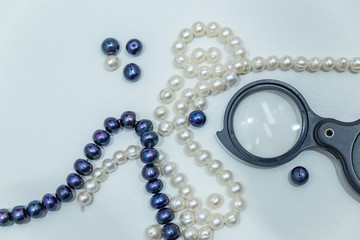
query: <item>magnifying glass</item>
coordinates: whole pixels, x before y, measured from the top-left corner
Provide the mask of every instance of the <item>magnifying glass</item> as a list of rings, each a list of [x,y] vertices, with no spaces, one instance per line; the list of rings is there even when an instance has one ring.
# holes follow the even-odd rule
[[[281,165],[291,160],[304,150],[314,148],[320,148],[330,152],[341,162],[345,177],[355,191],[360,195],[360,120],[349,123],[341,122],[334,119],[320,117],[312,111],[304,98],[295,88],[281,81],[268,79],[253,82],[240,89],[231,99],[226,109],[224,117],[224,129],[216,133],[218,138],[227,149],[238,158],[256,166],[269,167]]]

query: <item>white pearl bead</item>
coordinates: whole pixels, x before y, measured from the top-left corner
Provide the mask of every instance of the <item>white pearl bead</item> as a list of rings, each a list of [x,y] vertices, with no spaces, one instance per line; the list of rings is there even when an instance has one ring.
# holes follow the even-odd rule
[[[173,107],[176,114],[186,114],[188,110],[189,106],[187,102],[183,99],[180,99],[175,102]]]
[[[183,230],[182,235],[184,240],[198,240],[198,232],[196,228],[192,227],[188,227]]]
[[[336,70],[337,70],[341,72],[342,72],[346,71],[349,67],[349,62],[346,58],[342,57],[342,58],[337,59],[335,63],[335,66]]]
[[[294,61],[293,67],[296,71],[300,72],[304,71],[307,67],[308,66],[308,62],[306,58],[302,56],[297,57]]]
[[[190,210],[196,210],[201,208],[202,207],[202,203],[201,199],[200,199],[196,197],[190,197],[189,199],[188,197],[186,204],[186,208]]]
[[[181,225],[185,227],[192,226],[196,223],[195,216],[193,212],[189,210],[187,210],[183,211],[180,215],[180,221]]]
[[[158,128],[158,133],[162,136],[168,136],[172,134],[174,129],[174,128],[173,124],[170,121],[164,120],[160,122]]]
[[[239,224],[240,220],[240,217],[238,213],[234,211],[231,211],[227,213],[224,216],[225,224],[229,227],[233,227]]]
[[[213,76],[216,77],[222,77],[226,70],[224,65],[220,63],[217,63],[213,64],[211,68],[212,68]]]
[[[195,212],[195,216],[196,222],[198,225],[204,225],[208,224],[211,214],[209,210],[205,209],[199,209]]]
[[[187,143],[184,148],[186,154],[190,156],[194,156],[199,152],[200,148],[199,144],[195,141],[190,141],[192,142]]]
[[[84,187],[87,192],[94,193],[98,191],[100,187],[100,186],[99,182],[94,179],[90,178],[91,179],[86,180],[84,184]]]
[[[211,37],[214,37],[218,35],[220,31],[220,27],[218,23],[214,22],[210,22],[207,26],[207,35]]]
[[[238,58],[234,60],[232,64],[231,69],[237,74],[242,74],[244,71],[245,65],[244,67],[243,60],[239,58]]]
[[[179,188],[185,186],[187,182],[187,177],[182,173],[178,173],[174,174],[171,178],[171,182],[174,187]]]
[[[230,60],[226,62],[224,66],[225,66],[225,71],[228,72],[233,71],[232,68],[233,61],[231,60]]]
[[[175,41],[172,47],[173,51],[174,49],[175,54],[182,54],[186,51],[187,47],[186,43],[182,40],[178,39],[180,40]]]
[[[195,90],[190,88],[187,88],[183,90],[181,95],[184,100],[188,103],[190,103],[196,98],[196,94]]]
[[[223,81],[225,82],[226,86],[231,87],[233,87],[238,81],[238,77],[235,72],[230,71],[228,72],[226,72],[223,77]]]
[[[169,114],[169,111],[167,107],[160,105],[162,106],[159,106],[155,109],[154,113],[154,117],[158,120],[163,120],[167,118]]]
[[[211,78],[212,74],[212,69],[207,66],[202,66],[198,68],[198,78],[202,80],[207,80]]]
[[[189,29],[184,29],[180,31],[179,38],[185,42],[186,43],[190,43],[188,42],[192,41],[193,37],[193,32]]]
[[[224,80],[220,78],[213,78],[215,79],[211,79],[210,82],[211,89],[213,94],[218,94],[226,90],[226,85]]]
[[[165,88],[161,90],[160,93],[159,98],[160,96],[160,101],[165,104],[168,104],[172,102],[175,98],[175,94],[172,90],[168,88]]]
[[[112,161],[113,160],[116,164],[120,165],[126,163],[128,159],[127,160],[127,156],[125,152],[123,151],[116,151],[113,155]]]
[[[87,191],[83,191],[81,192],[77,195],[77,199],[78,203],[82,206],[86,206],[90,205],[93,201],[93,197],[92,193],[86,192]]]
[[[158,159],[155,163],[155,165],[159,167],[163,165],[167,160],[168,158],[167,154],[163,151],[158,151],[159,155],[158,153]]]
[[[232,54],[234,58],[245,58],[246,56],[246,52],[245,48],[241,47],[237,46],[239,47],[235,47],[233,50],[233,54]]]
[[[110,55],[108,56],[107,56],[104,62],[104,67],[105,65],[106,70],[111,71],[113,71],[117,69],[120,65],[120,61],[118,57],[114,55]]]
[[[194,88],[196,92],[197,96],[206,97],[210,95],[211,93],[211,88],[210,84],[206,81],[198,81]]]
[[[218,182],[223,185],[226,185],[232,182],[233,178],[233,177],[232,173],[228,170],[223,170],[218,173],[217,178]]]
[[[240,38],[235,36],[235,37],[230,38],[227,44],[230,49],[234,49],[236,47],[241,47],[243,43],[243,42]]]
[[[111,160],[113,159],[105,159],[105,161],[104,159],[102,163],[102,167],[107,173],[111,173],[114,172],[117,168],[117,166],[115,162],[113,161]]]
[[[198,97],[193,101],[192,106],[195,110],[205,110],[207,108],[208,104],[208,100],[206,98],[200,97]]]
[[[213,230],[209,227],[207,226],[205,226],[201,228],[198,231],[198,240],[212,240],[214,235],[214,234]]]
[[[192,141],[193,139],[193,134],[191,130],[187,128],[186,128],[179,130],[176,135],[176,137],[177,141],[181,144],[186,144]]]
[[[219,208],[223,205],[224,201],[224,199],[222,195],[217,193],[214,193],[210,194],[207,198],[207,204],[211,209],[215,209]]]
[[[155,224],[155,225],[148,226],[145,230],[145,238],[148,240],[160,240],[162,236],[161,230],[160,226]]]
[[[92,178],[99,182],[102,182],[106,180],[108,175],[107,174],[102,168],[95,168],[92,173]]]
[[[188,78],[192,78],[197,76],[198,72],[197,66],[193,64],[189,63],[184,67],[183,72],[184,76]]]
[[[187,198],[185,199],[193,197],[194,191],[193,187],[191,185],[187,185],[178,189],[180,190],[178,191],[179,195],[180,195],[185,198]]]
[[[251,63],[249,59],[244,59],[243,62],[244,68],[243,72],[244,74],[249,73],[252,69]]]
[[[184,210],[186,206],[186,202],[184,198],[180,196],[176,195],[174,196],[170,199],[169,207],[174,211],[177,212],[183,211]]]
[[[199,21],[197,22],[196,22],[192,25],[192,29],[194,36],[199,37],[203,36],[206,32],[206,28],[205,24]]]
[[[211,160],[207,166],[207,172],[211,175],[217,175],[222,169],[222,163],[218,160],[212,160],[212,162]]]
[[[218,48],[214,47],[212,47],[207,50],[207,61],[211,63],[215,63],[219,61],[220,61],[221,57],[221,52]]]
[[[126,154],[129,160],[134,160],[139,158],[141,150],[139,146],[134,145],[130,145],[126,150]]]
[[[334,69],[335,65],[335,59],[331,57],[325,57],[322,61],[322,67],[324,71],[329,71]]]
[[[177,54],[174,59],[174,63],[175,67],[179,68],[183,68],[187,65],[189,61],[187,56],[183,54]]]
[[[223,215],[219,213],[216,213],[212,215],[209,220],[209,225],[213,230],[217,230],[221,228],[225,225],[225,223]]]
[[[228,184],[226,188],[226,191],[229,196],[233,198],[238,197],[239,197],[242,192],[243,187],[242,186],[239,182],[233,182],[229,184]]]
[[[358,57],[356,58],[351,59],[350,64],[350,69],[351,71],[356,73],[359,72],[360,72],[360,58]]]
[[[258,56],[258,57],[253,58],[252,62],[251,60],[252,69],[257,72],[260,72],[264,70],[266,66],[265,61],[263,58]]]
[[[283,56],[280,60],[280,64],[279,66],[281,70],[286,71],[292,68],[293,64],[293,59],[289,56]]]
[[[171,76],[168,80],[168,87],[173,91],[177,91],[183,88],[184,84],[184,79],[179,75],[175,75]]]
[[[197,164],[201,166],[205,166],[208,165],[211,160],[212,156],[211,158],[211,153],[209,151],[205,150],[200,150],[196,155],[195,160]]]
[[[230,205],[230,209],[236,212],[242,211],[246,207],[246,203],[243,199],[239,197],[239,198],[232,199]]]
[[[180,114],[176,115],[173,121],[174,127],[178,130],[186,127],[189,126],[189,121],[187,116],[183,114]]]
[[[274,70],[278,68],[280,64],[279,59],[275,56],[269,56],[266,60],[266,66],[267,70]]]
[[[314,72],[318,71],[319,69],[320,71],[321,65],[322,67],[321,61],[320,59],[316,57],[313,57],[309,59],[308,63],[308,67],[309,71]]]
[[[176,165],[172,162],[167,162],[162,165],[160,171],[161,169],[161,174],[166,177],[170,177],[174,175],[175,173],[176,175]]]
[[[227,27],[225,27],[221,29],[219,33],[218,40],[219,38],[220,42],[227,43],[233,35],[233,33],[231,29]]]
[[[199,64],[204,62],[207,58],[207,54],[204,49],[198,48],[197,48],[193,50],[190,56],[191,61],[194,63]]]

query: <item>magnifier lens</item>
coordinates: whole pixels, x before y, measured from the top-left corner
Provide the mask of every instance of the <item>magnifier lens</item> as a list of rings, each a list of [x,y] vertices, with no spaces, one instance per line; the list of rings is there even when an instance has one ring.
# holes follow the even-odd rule
[[[279,156],[289,151],[296,143],[300,136],[302,128],[302,122],[301,113],[296,103],[287,95],[281,91],[273,90],[260,90],[249,95],[240,102],[235,111],[233,122],[234,131],[237,139],[243,148],[253,155],[264,158],[270,158]]]

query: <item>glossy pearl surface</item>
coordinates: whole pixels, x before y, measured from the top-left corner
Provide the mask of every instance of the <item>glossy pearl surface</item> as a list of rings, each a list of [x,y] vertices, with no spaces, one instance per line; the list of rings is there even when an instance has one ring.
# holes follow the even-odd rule
[[[11,216],[11,214],[9,210],[5,209],[0,209],[0,227],[4,227],[13,225],[14,222]]]
[[[190,142],[186,144],[184,149],[186,154],[190,156],[195,156],[200,150],[200,146],[197,142],[193,141]]]
[[[187,47],[184,41],[182,40],[178,40],[174,42],[172,46],[172,48],[175,54],[182,54],[186,51]]]
[[[285,55],[287,56],[283,56],[280,60],[280,62],[279,66],[281,70],[286,71],[291,69],[293,65],[293,59],[289,56]]]
[[[207,54],[204,49],[200,48],[197,48],[193,50],[190,56],[191,61],[194,63],[198,64],[202,63],[206,60],[207,56]]]
[[[100,147],[95,144],[91,143],[88,143],[84,148],[84,153],[87,158],[91,160],[96,160],[100,158],[102,153],[102,151]]]
[[[68,186],[64,185],[60,185],[56,190],[56,195],[57,199],[61,201],[62,202],[69,202],[74,200],[74,194],[73,190],[71,190]]]
[[[175,75],[171,76],[168,80],[168,87],[173,91],[177,91],[183,88],[184,84],[184,79],[179,75]]]
[[[207,203],[208,207],[212,208],[210,209],[215,209],[219,208],[223,205],[224,201],[224,199],[222,195],[217,193],[212,193],[214,194],[210,194],[207,199]]]
[[[67,176],[66,181],[69,187],[76,190],[79,189],[81,189],[84,185],[84,181],[78,174],[72,173]]]
[[[239,182],[233,182],[229,184],[228,184],[226,188],[226,191],[229,196],[234,198],[235,197],[239,197],[242,192],[243,187],[242,186]]]
[[[174,174],[171,178],[171,182],[173,186],[178,188],[181,187],[185,186],[187,182],[187,178],[184,174],[180,173],[178,173]]]
[[[159,224],[165,224],[171,222],[174,218],[175,216],[173,211],[169,208],[161,208],[156,214],[156,219]]]
[[[306,168],[300,166],[296,166],[290,173],[290,178],[293,184],[299,186],[303,185],[304,184],[308,181],[309,175],[308,170],[307,172]]]
[[[234,71],[228,71],[230,72],[226,72],[223,77],[223,81],[225,82],[226,86],[231,87],[232,87],[237,84],[237,83],[239,79],[236,74],[236,73],[232,72]]]
[[[119,42],[116,39],[112,38],[106,38],[102,43],[101,48],[104,54],[107,55],[115,55],[119,52],[120,46]]]
[[[115,162],[111,159],[105,159],[104,161],[103,159],[102,166],[103,170],[108,173],[110,173],[114,172],[117,168],[117,166]]]
[[[329,71],[334,69],[335,65],[335,59],[331,57],[325,57],[322,61],[322,67],[324,71]]]
[[[99,130],[101,129],[94,131],[92,138],[95,144],[99,145],[100,146],[105,146],[109,144],[111,139],[109,133],[103,130]]]
[[[61,203],[56,197],[51,194],[45,194],[42,199],[42,203],[45,208],[49,211],[56,211],[60,209],[61,207]]]
[[[138,121],[135,126],[135,131],[138,136],[140,136],[144,133],[148,131],[152,131],[153,129],[153,123],[149,120],[145,119],[141,119],[143,120]]]
[[[209,225],[212,229],[217,230],[221,228],[225,225],[225,223],[223,215],[219,213],[214,213],[216,214],[211,215],[209,221]]]
[[[193,33],[192,30],[188,29],[184,29],[180,31],[179,38],[185,42],[186,43],[190,43],[188,42],[192,41],[193,37]]]
[[[202,203],[201,199],[200,199],[196,197],[189,197],[187,200],[186,204],[186,208],[190,210],[194,210],[194,211],[201,208],[202,207]]]
[[[118,57],[114,55],[110,55],[106,57],[104,63],[105,69],[109,71],[113,71],[117,69],[120,65],[120,61]]]
[[[206,81],[198,81],[194,88],[196,92],[197,96],[206,97],[210,95],[211,93],[211,88],[210,84]]]
[[[141,161],[146,164],[156,163],[156,162],[158,159],[159,154],[157,150],[154,148],[145,148],[141,150],[140,157]]]
[[[218,36],[218,40],[219,38],[220,42],[227,43],[230,39],[231,38],[233,37],[233,33],[231,29],[227,27],[223,27],[222,30],[221,28]]]
[[[306,58],[301,56],[299,57],[298,57],[294,60],[293,67],[296,71],[300,72],[305,70],[307,68],[308,64],[308,62]]]
[[[105,181],[107,179],[108,175],[102,168],[95,168],[92,174],[92,176],[96,181],[101,182]]]
[[[150,200],[150,204],[152,208],[156,209],[160,209],[164,207],[169,203],[169,199],[167,195],[162,193],[158,193],[158,194],[153,195]]]
[[[212,69],[210,67],[206,66],[200,66],[198,69],[198,78],[202,80],[207,80],[211,78],[212,74]]]
[[[143,178],[146,180],[153,180],[157,178],[159,176],[160,172],[158,168],[154,165],[152,164],[148,164],[144,166],[141,173]]]
[[[165,163],[161,168],[161,171],[162,175],[166,177],[170,177],[174,175],[176,172],[176,165],[172,162],[167,162],[169,163]]]
[[[218,23],[214,22],[210,22],[207,26],[207,34],[208,36],[213,37],[218,36],[218,35],[220,31],[220,27]]]
[[[360,72],[360,58],[353,58],[352,60],[351,58],[350,65],[350,70],[355,73],[356,73]]]
[[[135,145],[130,145],[126,150],[126,154],[129,160],[134,160],[138,158],[139,158],[141,149],[139,149],[141,148]]]
[[[232,173],[228,170],[223,170],[219,172],[217,176],[217,179],[220,184],[225,185],[229,184],[231,181],[232,183],[233,177]]]
[[[335,66],[336,70],[342,72],[346,71],[349,67],[349,62],[346,58],[342,57],[342,58],[337,59],[335,63]]]
[[[212,157],[210,152],[206,150],[200,150],[196,155],[195,159],[196,163],[200,165],[201,166],[205,166],[209,164],[211,160]]]
[[[129,54],[135,56],[139,56],[141,53],[143,49],[143,45],[141,41],[137,39],[130,39],[127,43],[126,45],[126,49]]]
[[[24,224],[29,222],[30,221],[30,217],[27,212],[25,207],[23,206],[15,206],[11,211],[11,218],[13,219],[14,223],[19,224]]]
[[[161,231],[161,229],[159,225],[156,224],[148,226],[145,230],[145,238],[148,240],[160,240],[162,236]]]
[[[197,22],[196,22],[192,25],[192,29],[194,36],[199,37],[203,36],[206,32],[206,28],[205,24],[199,21]]]
[[[154,147],[158,144],[159,138],[157,133],[153,131],[147,131],[143,133],[140,138],[140,141],[143,146],[149,148]]]
[[[186,115],[182,114],[178,114],[174,117],[173,124],[175,128],[175,129],[179,130],[187,127],[188,125],[189,127],[188,117]]]
[[[78,193],[77,199],[78,203],[82,206],[86,206],[90,205],[93,201],[93,197],[92,193],[90,193],[85,191]]]
[[[127,152],[121,151],[116,151],[113,155],[112,159],[116,164],[120,165],[126,163],[128,159],[126,153]]]
[[[193,135],[190,129],[185,128],[180,130],[179,130],[176,135],[176,138],[180,144],[186,144],[193,140]]]
[[[198,209],[195,213],[196,223],[199,225],[204,225],[208,224],[211,214],[209,210],[207,209]]]
[[[162,190],[163,186],[163,182],[162,181],[158,179],[153,179],[155,180],[151,180],[146,183],[145,188],[147,192],[153,194],[158,193]]]
[[[137,64],[133,63],[130,63],[126,65],[123,70],[123,74],[125,79],[131,82],[135,82],[139,80],[142,72],[140,68]]]
[[[179,68],[183,68],[188,64],[189,60],[187,56],[183,54],[179,54],[177,55],[176,55],[174,59],[174,63],[175,67]]]
[[[98,191],[100,187],[100,186],[99,182],[94,179],[90,178],[85,181],[84,186],[85,190],[90,193],[94,193]]]
[[[194,100],[196,96],[196,92],[191,88],[187,88],[183,90],[181,95],[184,100],[188,103],[194,102],[192,101]]]
[[[47,212],[46,208],[43,205],[40,201],[35,200],[35,201],[30,202],[27,207],[27,211],[30,217],[33,218],[38,219],[36,218],[41,218],[45,216],[46,216]]]
[[[212,162],[211,160],[207,166],[207,172],[211,175],[217,175],[222,169],[222,163],[218,160],[212,160]]]
[[[207,108],[208,104],[208,100],[206,98],[200,97],[196,97],[198,98],[195,98],[192,104],[192,107],[196,110],[205,110]]]
[[[197,240],[198,238],[198,232],[196,228],[194,227],[187,227],[183,230],[182,235],[184,240]]]
[[[238,213],[234,211],[231,211],[227,213],[224,216],[225,224],[229,227],[233,227],[239,224],[240,220],[240,217]]]
[[[213,239],[214,233],[212,229],[210,227],[206,226],[201,228],[198,230],[198,240],[209,240]]]
[[[251,62],[252,69],[257,72],[260,72],[264,70],[266,66],[264,58],[257,56],[259,57],[255,57]]]
[[[172,134],[174,130],[174,126],[173,126],[172,122],[165,120],[164,120],[160,122],[158,128],[158,133],[162,136],[168,136]]]
[[[267,70],[274,70],[278,68],[280,64],[279,59],[275,56],[269,56],[266,60],[266,66]]]
[[[322,64],[320,59],[316,57],[313,57],[308,60],[308,67],[309,71],[313,72],[317,71],[321,69]]]
[[[203,112],[199,110],[194,110],[196,111],[191,112],[189,116],[189,121],[192,126],[197,127],[202,127],[206,122],[206,116]]]
[[[221,52],[218,48],[214,47],[212,47],[207,50],[207,61],[211,63],[215,63],[219,61],[220,61],[220,60],[222,56],[221,57]]]
[[[192,226],[196,223],[195,216],[194,212],[189,210],[187,210],[183,211],[180,215],[180,221],[181,225],[185,227]]]
[[[160,91],[160,101],[165,104],[168,104],[172,102],[175,98],[175,94],[172,90],[168,88],[165,88]]]
[[[178,194],[186,199],[192,198],[194,193],[194,188],[190,185],[186,185],[183,187],[179,188]]]
[[[115,133],[119,132],[120,128],[121,127],[119,122],[116,118],[110,117],[109,117],[104,120],[104,126],[107,132],[111,133]]]
[[[155,109],[154,114],[155,118],[158,120],[163,120],[167,118],[169,114],[169,109],[164,106],[159,106]]]
[[[246,205],[245,201],[241,198],[240,197],[238,198],[232,199],[230,205],[231,210],[238,212],[244,210],[246,206]]]
[[[93,170],[93,165],[89,162],[83,159],[77,159],[74,164],[74,168],[77,173],[81,175],[87,176],[91,174]]]
[[[175,212],[181,211],[185,209],[186,205],[185,199],[182,197],[178,195],[173,196],[170,200],[169,207]]]
[[[188,78],[192,78],[196,77],[198,73],[198,69],[197,65],[190,63],[189,63],[185,65],[183,71],[184,76]]]
[[[179,238],[181,234],[181,232],[179,226],[173,223],[167,223],[169,224],[164,225],[161,231],[163,239],[166,240],[174,240]]]
[[[126,129],[133,129],[135,127],[136,123],[136,113],[132,111],[127,111],[123,113],[120,118],[120,122],[121,126],[125,128]]]

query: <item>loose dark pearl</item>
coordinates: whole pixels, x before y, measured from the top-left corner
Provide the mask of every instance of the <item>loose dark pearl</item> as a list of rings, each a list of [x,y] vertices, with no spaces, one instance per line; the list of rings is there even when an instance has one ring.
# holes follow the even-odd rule
[[[135,127],[136,123],[136,114],[134,112],[130,111],[126,111],[121,115],[120,120],[121,126],[122,126],[127,129],[133,129]]]
[[[158,193],[158,194],[153,195],[150,200],[150,204],[152,208],[156,209],[160,209],[164,207],[169,203],[169,199],[168,196],[162,193]]]
[[[291,180],[293,184],[299,186],[305,184],[308,180],[309,176],[308,172],[304,167],[298,166],[291,171],[290,176]]]
[[[141,151],[140,156],[140,158],[143,163],[148,164],[154,163],[157,162],[159,155],[158,151],[156,149],[152,148],[145,148]]]
[[[24,224],[29,222],[30,220],[30,218],[27,212],[25,207],[23,206],[17,206],[13,208],[11,212],[11,216],[13,220],[16,224]]]
[[[202,111],[198,110],[191,112],[189,116],[189,121],[192,126],[197,127],[201,127],[205,124],[206,120],[206,116],[205,115]]]
[[[164,224],[168,223],[174,219],[174,212],[169,208],[162,208],[164,209],[160,209],[156,214],[156,219],[159,224]]]
[[[11,216],[10,210],[9,212],[7,209],[1,209],[0,212],[0,226],[2,227],[9,226],[13,225],[14,222]]]
[[[66,180],[69,187],[76,190],[79,189],[81,189],[84,185],[84,181],[78,174],[72,173],[68,175]]]
[[[101,48],[104,54],[109,55],[115,55],[119,52],[120,46],[119,42],[116,39],[112,38],[106,38],[102,43]]]
[[[27,207],[27,211],[30,217],[35,218],[40,218],[44,217],[47,213],[47,211],[46,209],[40,201],[35,200],[35,201],[30,202]]]
[[[84,148],[84,152],[85,156],[91,160],[96,160],[100,158],[102,153],[100,147],[92,143],[88,143]]]
[[[120,124],[118,120],[112,117],[109,117],[104,120],[104,126],[107,132],[112,133],[117,133],[120,129],[121,128]]]
[[[77,173],[81,175],[87,176],[91,174],[93,170],[93,165],[89,162],[83,159],[77,159],[74,164],[74,168]]]
[[[137,39],[132,39],[128,41],[126,45],[126,49],[129,54],[136,56],[140,55],[141,51],[142,53],[143,46],[141,42]]]
[[[69,187],[65,185],[62,185],[58,187],[56,191],[56,195],[57,199],[63,202],[68,202],[73,201],[75,197],[73,192]]]
[[[157,178],[159,176],[160,172],[157,166],[156,166],[152,164],[148,164],[144,166],[142,170],[142,177],[146,180],[153,180]]]
[[[179,226],[173,223],[169,223],[165,225],[164,225],[161,232],[162,232],[162,236],[164,240],[174,240],[179,238],[181,233]]]
[[[61,207],[61,203],[56,197],[51,194],[45,194],[42,199],[42,203],[45,208],[49,211],[56,211],[60,209]]]
[[[99,129],[94,132],[92,137],[94,142],[95,143],[100,146],[105,146],[109,144],[111,139],[109,133],[105,132],[107,131],[101,130]]]
[[[153,129],[153,124],[150,120],[144,119],[141,120],[137,122],[135,127],[135,131],[138,136],[141,136],[144,132],[148,131],[152,131]]]
[[[145,186],[146,191],[149,193],[153,194],[157,193],[161,191],[163,187],[163,183],[162,181],[158,179],[153,179],[155,180],[148,181]]]
[[[156,132],[152,131],[147,131],[143,133],[140,138],[141,144],[145,147],[149,148],[154,147],[156,146],[159,140],[158,134]]]
[[[130,81],[131,82],[135,82],[140,79],[141,74],[141,70],[139,66],[134,63],[129,63],[124,67],[123,74],[126,80]]]

